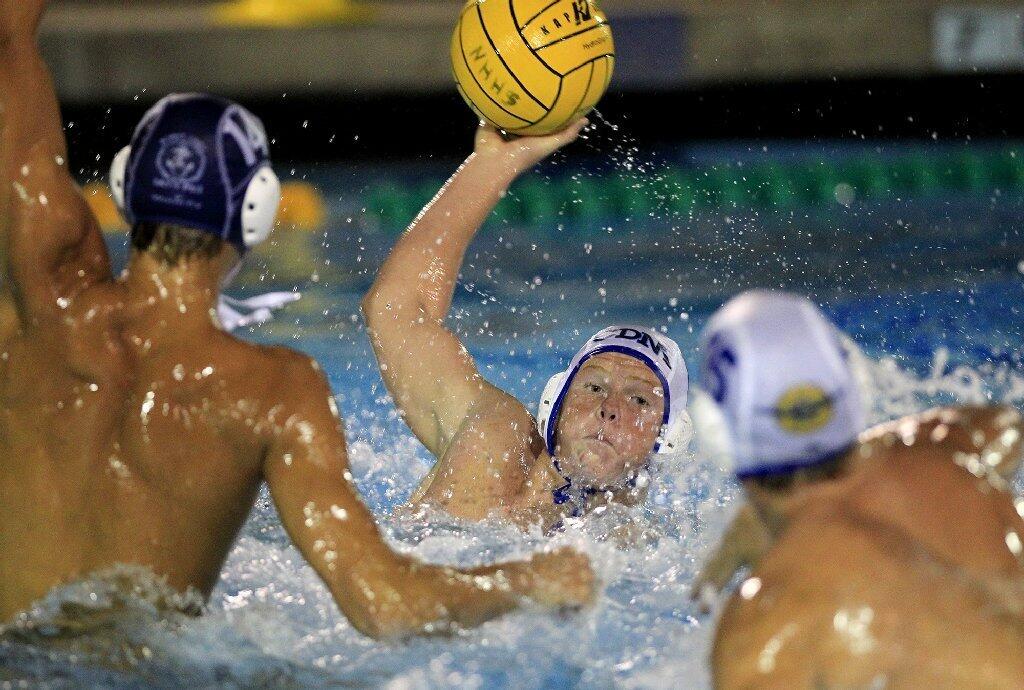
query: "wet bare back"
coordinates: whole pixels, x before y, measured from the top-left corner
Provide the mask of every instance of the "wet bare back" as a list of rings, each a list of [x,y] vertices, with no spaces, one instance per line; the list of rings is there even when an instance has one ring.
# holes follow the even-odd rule
[[[289,368],[285,354],[262,352],[231,340],[211,326],[155,335],[149,324],[133,324],[121,286],[99,285],[78,296],[65,315],[76,327],[59,328],[43,337],[34,329],[24,329],[5,339],[0,370],[0,503],[3,507],[0,538],[0,618],[5,618],[57,583],[116,562],[149,565],[178,588],[193,586],[208,592],[263,478],[262,459],[270,441],[270,410],[277,401],[275,384],[282,367]],[[93,309],[101,313],[89,324],[87,314]]]
[[[514,607],[520,594],[554,605],[583,603],[593,591],[585,558],[566,553],[545,555],[532,561],[463,571],[422,564],[389,549],[350,481],[343,430],[325,378],[310,359],[290,351],[249,346],[220,331],[212,318],[221,280],[234,256],[227,246],[213,259],[190,259],[177,266],[165,266],[146,253],[134,253],[126,277],[113,281],[103,239],[67,169],[61,119],[49,78],[33,38],[44,4],[43,0],[0,0],[0,375],[0,624],[60,583],[121,563],[148,567],[179,590],[190,586],[208,594],[262,481],[267,480],[282,521],[292,540],[326,583],[344,613],[361,632],[379,636],[420,631],[435,623],[477,624]]]
[[[1024,562],[1021,551],[1024,521],[1002,475],[1012,473],[1020,452],[1021,419],[1014,411],[1000,410],[937,411],[926,417],[908,419],[879,431],[858,450],[865,465],[843,485],[803,506],[731,601],[720,623],[713,655],[716,682],[719,687],[866,687],[883,679],[888,687],[1020,687],[1024,665]],[[1000,455],[1006,466],[985,467]]]
[[[273,406],[294,404],[277,384],[283,374],[300,368],[305,379],[316,379],[309,364],[287,352],[255,349],[219,332],[208,314],[216,295],[187,284],[158,285],[155,276],[126,283],[113,282],[102,237],[67,170],[61,121],[48,76],[31,40],[42,2],[4,4],[4,50],[1,69],[4,270],[0,333],[0,618],[7,618],[56,584],[117,562],[149,566],[179,588],[210,589],[263,476],[263,461],[283,426],[269,424]]]

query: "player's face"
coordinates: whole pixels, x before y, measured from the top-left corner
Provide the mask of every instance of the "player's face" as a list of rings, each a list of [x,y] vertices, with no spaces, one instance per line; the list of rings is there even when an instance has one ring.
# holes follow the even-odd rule
[[[559,417],[556,441],[556,452],[561,469],[571,478],[593,485],[610,485],[622,480],[627,473],[644,465],[652,450],[662,425],[665,401],[664,391],[660,381],[653,371],[635,358],[616,353],[602,353],[588,360],[576,375],[566,394]]]

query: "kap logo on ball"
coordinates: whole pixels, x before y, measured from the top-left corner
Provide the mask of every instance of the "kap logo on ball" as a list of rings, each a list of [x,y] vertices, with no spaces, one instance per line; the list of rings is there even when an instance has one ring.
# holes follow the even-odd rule
[[[467,0],[460,17],[451,44],[452,68],[459,91],[476,113],[499,129],[518,135],[543,135],[559,131],[594,108],[609,86],[614,67],[615,49],[611,30],[606,17],[592,0]]]

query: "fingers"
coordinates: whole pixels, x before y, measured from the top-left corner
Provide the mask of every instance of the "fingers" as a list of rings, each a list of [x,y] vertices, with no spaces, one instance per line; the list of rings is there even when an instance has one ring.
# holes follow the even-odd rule
[[[583,117],[576,121],[560,132],[552,135],[559,149],[577,140],[584,128],[588,126],[590,122],[587,118]]]
[[[597,587],[594,573],[587,557],[570,549],[560,549],[553,552],[535,555],[531,563],[535,580],[531,596],[537,602],[547,606],[562,607],[582,607],[590,605],[594,599]]]
[[[574,139],[579,136],[582,131],[588,126],[590,125],[590,120],[586,117],[582,117],[567,128],[567,133],[570,133]]]

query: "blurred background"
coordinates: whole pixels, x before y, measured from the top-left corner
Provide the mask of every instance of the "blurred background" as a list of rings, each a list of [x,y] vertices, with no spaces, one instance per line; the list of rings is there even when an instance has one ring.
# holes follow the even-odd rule
[[[456,325],[470,337],[543,338],[570,326],[574,334],[612,319],[651,320],[687,340],[709,312],[738,290],[755,286],[794,289],[814,297],[874,355],[888,354],[925,369],[942,348],[973,367],[994,361],[1020,363],[1023,244],[1019,230],[1024,179],[1024,98],[1024,4],[1009,2],[746,0],[603,0],[616,41],[616,73],[584,140],[516,183],[481,235],[466,269]],[[312,295],[255,338],[298,338],[300,347],[316,350],[315,332],[350,342],[376,382],[356,305],[396,237],[470,149],[475,119],[454,89],[448,47],[462,0],[231,0],[226,2],[54,0],[43,24],[42,45],[63,102],[72,161],[121,261],[126,257],[124,228],[103,184],[112,154],[126,143],[143,110],[169,91],[204,90],[241,100],[266,121],[279,173],[286,183],[279,234],[250,261],[240,289],[291,288]],[[581,317],[561,315],[549,302],[568,300],[584,310]],[[540,383],[521,378],[528,399]],[[501,362],[516,347],[493,352]]]
[[[606,0],[601,5],[612,21],[618,52],[615,79],[601,110],[612,120],[628,117],[632,136],[649,143],[740,138],[926,138],[1000,137],[1022,131],[1018,75],[1024,67],[1024,30],[1019,3],[996,0],[976,2],[849,0],[719,0]],[[72,137],[84,153],[94,154],[113,133],[119,135],[157,95],[177,89],[208,90],[244,100],[263,115],[279,140],[277,156],[291,161],[451,154],[464,145],[471,121],[453,88],[447,49],[461,0],[243,0],[233,3],[162,0],[55,0],[45,25],[43,44],[71,119],[110,124],[98,143],[90,129]]]
[[[582,140],[516,182],[467,253],[449,324],[466,343],[485,376],[530,405],[588,335],[611,323],[646,323],[676,338],[692,369],[697,359],[700,330],[711,312],[743,288],[767,287],[809,294],[869,357],[866,391],[873,423],[947,403],[1024,402],[1024,242],[1020,227],[1024,212],[1024,3],[855,0],[601,0],[615,36],[618,66],[609,91]],[[104,185],[109,163],[147,107],[169,91],[204,90],[239,99],[266,121],[278,173],[286,184],[279,231],[250,257],[235,289],[240,297],[272,289],[299,290],[304,298],[241,337],[301,349],[323,362],[348,426],[353,472],[362,494],[391,536],[424,558],[450,562],[512,555],[535,544],[489,526],[402,526],[390,513],[411,495],[433,460],[408,432],[384,390],[359,314],[359,302],[399,233],[471,149],[475,120],[452,84],[448,48],[461,0],[243,0],[239,2],[53,0],[41,41],[62,99],[73,164],[104,227],[117,266],[127,260],[126,233]],[[583,620],[525,612],[468,635],[389,646],[369,643],[342,622],[328,595],[289,544],[267,495],[261,497],[211,601],[211,614],[170,634],[159,620],[139,630],[153,658],[138,667],[153,687],[289,685],[423,687],[608,688],[709,687],[706,665],[713,622],[689,601],[688,588],[708,548],[716,542],[739,493],[734,481],[698,450],[667,461],[640,516],[652,544],[601,558],[606,588]],[[44,662],[30,647],[4,663],[32,670],[25,677],[97,686],[81,655]],[[584,535],[603,534],[599,518],[580,529]]]

